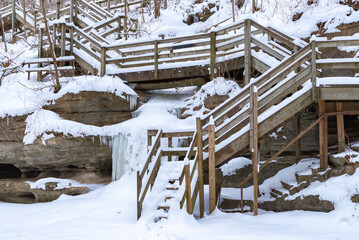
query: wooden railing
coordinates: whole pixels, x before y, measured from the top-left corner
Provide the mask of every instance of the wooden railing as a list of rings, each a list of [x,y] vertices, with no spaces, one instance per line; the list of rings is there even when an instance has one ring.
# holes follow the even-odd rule
[[[193,135],[193,131],[173,132],[164,132],[161,130],[148,130],[147,139],[148,151],[145,163],[141,169],[137,171],[137,216],[138,220],[141,217],[142,207],[144,200],[149,189],[151,189],[154,184],[156,180],[157,174],[160,168],[161,164],[161,158],[168,155],[168,160],[171,161],[173,156],[183,156],[187,153],[175,148],[171,151],[172,146],[172,142],[173,138],[187,138]],[[167,149],[161,146],[161,138],[167,138]]]
[[[224,57],[234,56],[236,54],[240,54],[244,55],[244,50],[243,46],[246,38],[252,43],[260,48],[265,52],[271,54],[279,60],[284,59],[287,55],[283,49],[275,48],[270,45],[261,43],[256,37],[251,38],[251,35],[267,33],[275,41],[282,42],[289,52],[295,49],[300,49],[302,45],[296,45],[281,35],[258,24],[249,19],[245,21],[251,23],[247,26],[250,28],[247,34],[242,32],[245,27],[245,22],[241,22],[229,25],[229,26],[217,29],[209,33],[204,33],[191,36],[178,37],[165,39],[159,39],[148,41],[143,41],[131,43],[125,43],[110,45],[102,45],[102,56],[100,75],[102,76],[106,74],[106,64],[119,64],[121,68],[142,67],[153,67],[154,73],[154,79],[158,79],[158,72],[159,66],[163,63],[169,64],[174,63],[190,61],[206,61],[205,64],[210,64],[210,70],[208,74],[214,77],[215,73],[216,62],[225,61]],[[122,56],[111,58],[104,57],[108,51],[117,50],[123,52]],[[249,51],[249,58],[251,58]]]

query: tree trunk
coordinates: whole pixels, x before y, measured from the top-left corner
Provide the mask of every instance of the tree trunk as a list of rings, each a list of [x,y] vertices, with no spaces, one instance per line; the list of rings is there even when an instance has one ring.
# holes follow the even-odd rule
[[[56,82],[54,83],[55,91],[56,92],[58,92],[60,89],[59,76],[57,66],[56,58],[53,47],[51,39],[47,22],[46,12],[45,8],[45,4],[44,0],[41,0],[43,16],[44,18],[45,29],[47,34],[47,37],[49,42],[49,46],[51,53],[51,54],[53,61],[55,72],[55,78]]]

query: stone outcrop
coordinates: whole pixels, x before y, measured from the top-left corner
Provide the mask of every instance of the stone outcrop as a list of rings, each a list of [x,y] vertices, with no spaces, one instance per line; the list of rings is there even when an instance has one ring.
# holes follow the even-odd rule
[[[133,117],[131,113],[140,105],[140,101],[144,98],[138,98],[130,96],[126,98],[122,98],[111,93],[90,91],[85,91],[77,94],[72,93],[68,93],[59,99],[56,100],[54,104],[43,107],[46,109],[56,112],[63,118],[91,125],[101,126],[114,124],[125,121]],[[131,107],[130,101],[133,101]]]
[[[45,184],[45,189],[37,188],[31,188],[29,184],[25,182],[12,180],[0,180],[0,201],[10,202],[17,203],[30,203],[47,202],[55,200],[63,194],[70,195],[78,195],[86,193],[90,190],[86,187],[71,187],[60,189],[56,189],[58,183],[54,182],[49,182]]]
[[[82,182],[86,181],[89,183],[106,181],[110,180],[112,164],[112,150],[109,143],[112,139],[104,137],[85,136],[80,138],[76,138],[57,133],[54,133],[55,137],[46,140],[46,147],[40,139],[36,139],[33,144],[25,145],[23,143],[24,134],[26,126],[25,121],[28,116],[9,117],[0,119],[0,179],[9,178],[36,178],[53,177],[77,179]],[[78,94],[67,94],[54,102],[54,104],[46,106],[46,109],[56,112],[63,118],[91,125],[101,126],[119,123],[132,117],[132,111],[137,109],[130,106],[130,102],[111,93],[101,92],[81,92]],[[138,107],[141,101],[145,101],[143,96],[138,99],[134,99]]]

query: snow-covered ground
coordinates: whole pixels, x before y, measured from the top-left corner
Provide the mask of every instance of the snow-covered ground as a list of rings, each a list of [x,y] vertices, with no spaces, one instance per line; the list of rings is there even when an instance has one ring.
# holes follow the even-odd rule
[[[184,101],[193,90],[184,89],[152,92],[155,97],[138,109],[135,118],[120,124],[101,128],[77,123],[61,119],[55,113],[41,109],[45,105],[59,98],[68,92],[88,91],[92,90],[113,92],[120,96],[124,93],[135,96],[130,88],[123,84],[120,79],[104,78],[100,80],[96,77],[62,79],[62,90],[58,93],[53,93],[51,82],[37,83],[34,74],[29,82],[25,73],[17,73],[3,79],[0,89],[0,117],[29,114],[27,133],[24,143],[30,143],[37,137],[41,137],[45,143],[52,135],[46,132],[59,132],[76,136],[86,135],[112,136],[121,133],[129,140],[129,146],[126,158],[130,159],[123,168],[124,175],[117,181],[80,196],[62,196],[57,200],[49,203],[23,204],[0,203],[0,239],[8,240],[17,239],[35,240],[80,239],[242,239],[356,239],[359,233],[359,212],[357,205],[350,201],[351,195],[359,193],[359,170],[352,176],[346,175],[335,177],[324,183],[315,182],[308,188],[294,196],[313,194],[320,194],[323,199],[333,201],[336,209],[329,213],[296,211],[280,213],[262,211],[255,217],[250,214],[230,213],[223,213],[218,210],[202,219],[196,220],[185,212],[175,209],[170,212],[169,219],[154,223],[151,211],[145,211],[140,221],[136,221],[136,178],[134,171],[146,152],[146,129],[151,128],[160,128],[171,131],[171,126],[181,129],[194,128],[194,119],[179,120],[176,115],[176,108],[185,105]],[[236,19],[240,20],[250,16],[264,25],[278,28],[291,36],[305,38],[318,29],[317,23],[322,23],[329,33],[337,31],[336,27],[342,23],[351,23],[359,20],[359,12],[339,3],[339,0],[316,1],[308,6],[308,0],[287,1],[269,0],[260,0],[256,2],[260,10],[251,15],[251,1],[246,0],[242,9],[236,10]],[[145,21],[143,25],[144,39],[156,38],[162,34],[167,37],[193,34],[208,31],[212,25],[223,26],[232,22],[231,0],[212,0],[208,2],[219,4],[219,8],[205,23],[199,22],[189,26],[183,23],[189,13],[201,12],[207,3],[193,5],[194,0],[169,0],[168,10],[162,10],[160,18],[155,20],[152,15],[145,15]],[[316,160],[308,159],[298,164],[283,170],[263,183],[259,188],[269,190],[280,186],[280,180],[295,181],[295,171],[304,171],[316,166]],[[14,45],[9,44],[9,55],[15,59],[13,64],[20,64],[25,58],[36,57],[37,50],[20,41]],[[218,89],[214,83],[204,88],[205,94],[199,92],[190,100],[191,106],[200,106],[206,94],[229,92],[225,87]],[[231,175],[235,169],[249,164],[247,159],[238,159],[221,168]],[[223,195],[230,195],[234,198],[240,197],[238,189],[228,189],[223,191]],[[155,207],[154,197],[150,194],[144,205]],[[291,22],[293,15],[300,12],[304,13],[299,20]],[[253,190],[250,186],[244,192],[249,199]],[[240,89],[233,83],[227,82],[234,92]],[[29,43],[36,43],[36,38],[30,38]],[[39,181],[34,186],[42,186],[43,182]],[[3,43],[0,43],[2,55]],[[221,78],[220,83],[226,86]],[[19,50],[24,51],[18,56]],[[5,57],[1,55],[0,60]]]
[[[196,239],[299,239],[355,239],[359,233],[359,211],[356,204],[350,202],[351,194],[358,193],[359,185],[359,170],[354,175],[350,176],[345,175],[333,178],[325,183],[315,183],[307,190],[312,194],[326,192],[324,199],[334,200],[336,209],[329,213],[297,211],[279,213],[260,211],[258,216],[254,217],[250,213],[246,214],[236,213],[224,213],[217,210],[209,216],[196,220],[184,211],[175,211],[170,214],[169,219],[154,223],[150,214],[144,215],[137,223],[136,218],[136,174],[126,174],[118,181],[84,195],[76,196],[61,196],[58,200],[48,203],[41,203],[28,205],[20,204],[0,203],[0,239],[10,240],[15,239],[37,240],[76,239],[96,240],[101,239]],[[208,198],[206,189],[205,197]]]

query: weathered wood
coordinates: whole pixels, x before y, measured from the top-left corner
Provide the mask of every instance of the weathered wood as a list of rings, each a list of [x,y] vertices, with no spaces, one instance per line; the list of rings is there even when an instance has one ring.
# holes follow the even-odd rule
[[[150,146],[152,146],[152,136],[156,136],[158,132],[158,130],[147,130],[147,152],[151,151],[150,150]],[[149,133],[151,132],[149,131],[154,131],[154,134],[153,135]]]
[[[200,118],[196,118],[196,122],[197,142],[197,148],[198,168],[198,181],[199,187],[198,185],[199,191],[199,201],[200,215],[201,219],[204,215],[204,192],[203,173],[203,147],[202,140],[203,142],[202,129],[201,120]]]
[[[74,1],[77,1],[75,0],[70,0],[70,22],[74,22]]]
[[[245,31],[245,41],[244,45],[245,51],[245,74],[245,84],[246,86],[249,82],[251,78],[251,69],[252,65],[251,60],[251,21],[250,19],[246,19],[244,24]]]
[[[300,137],[296,142],[296,163],[298,163],[301,159],[301,144]],[[300,114],[297,114],[295,118],[295,127],[296,135],[297,137],[300,133]]]
[[[70,28],[70,55],[73,55],[74,38],[73,40],[74,37],[74,29],[72,25]]]
[[[128,0],[124,0],[125,2],[125,6],[124,10],[125,14],[124,25],[125,36],[125,40],[129,39],[128,38],[128,25],[127,27],[128,21],[128,15],[127,17],[128,13],[127,14],[128,10]]]
[[[327,143],[328,139],[327,134],[327,118],[325,117],[320,121],[319,126],[319,138],[320,158],[320,168],[326,170],[328,166],[328,148]],[[325,100],[319,100],[318,103],[318,112],[319,116],[321,116],[326,113],[325,106]]]
[[[16,27],[15,23],[16,19],[15,2],[15,0],[12,0],[12,33],[11,31],[12,37],[12,43],[14,44],[16,40],[15,39],[15,33]]]
[[[190,215],[191,213],[192,206],[191,195],[191,183],[190,174],[190,170],[189,161],[187,165],[186,163],[184,167],[185,175],[185,181],[186,193],[187,211]]]
[[[331,87],[321,87],[320,90],[320,96],[322,100],[344,101],[349,100],[359,100],[359,88],[355,87],[350,87],[346,85],[347,86],[335,87],[337,88]]]
[[[319,90],[317,87],[317,74],[316,76],[317,69],[316,60],[317,62],[316,49],[316,42],[314,39],[311,43],[311,49],[312,47],[311,56],[311,70],[312,68],[311,75],[313,76],[311,76],[313,96],[313,100],[317,101],[318,100],[320,96],[319,95]]]
[[[338,147],[338,152],[340,153],[345,151],[345,136],[344,121],[344,117],[342,114],[338,114],[336,117],[337,121],[337,129]],[[336,102],[336,111],[338,112],[343,111],[343,102]]]
[[[159,62],[158,57],[159,59],[158,44],[158,40],[155,40],[154,43],[154,79],[157,80],[158,78],[158,66]],[[124,0],[126,1],[128,0]]]
[[[255,216],[258,215],[258,155],[258,101],[258,96],[257,87],[253,85],[251,85],[250,92],[250,96],[251,100],[250,109],[250,148],[252,155],[253,178],[253,188],[254,192],[253,199],[253,213]]]
[[[209,214],[210,214],[215,210],[216,204],[216,192],[215,171],[215,127],[214,125],[210,125],[208,126],[209,144],[209,149],[208,153],[209,157],[209,170],[208,168],[209,174]]]
[[[159,130],[156,136],[155,141],[150,150],[148,154],[147,155],[146,161],[140,174],[140,175],[142,179],[144,175],[147,170],[148,167],[150,162],[151,162],[152,158],[156,152],[157,148],[160,146],[162,130]]]
[[[211,32],[210,35],[210,76],[212,81],[214,79],[216,75],[215,70],[216,72],[215,66],[216,68],[216,32]]]
[[[137,176],[136,174],[137,178],[137,221],[141,216],[142,208],[142,204],[140,202],[140,197],[142,186],[142,180],[140,176],[140,172],[138,170],[137,172]]]
[[[172,137],[168,137],[168,148],[172,148],[173,146],[172,141]],[[168,161],[172,161],[172,156],[168,156]]]
[[[60,56],[65,56],[65,55],[66,47],[65,49],[66,41],[66,26],[65,24],[61,24],[61,41]]]
[[[106,73],[106,49],[103,45],[101,48],[101,61],[100,72],[100,76],[103,77]]]

